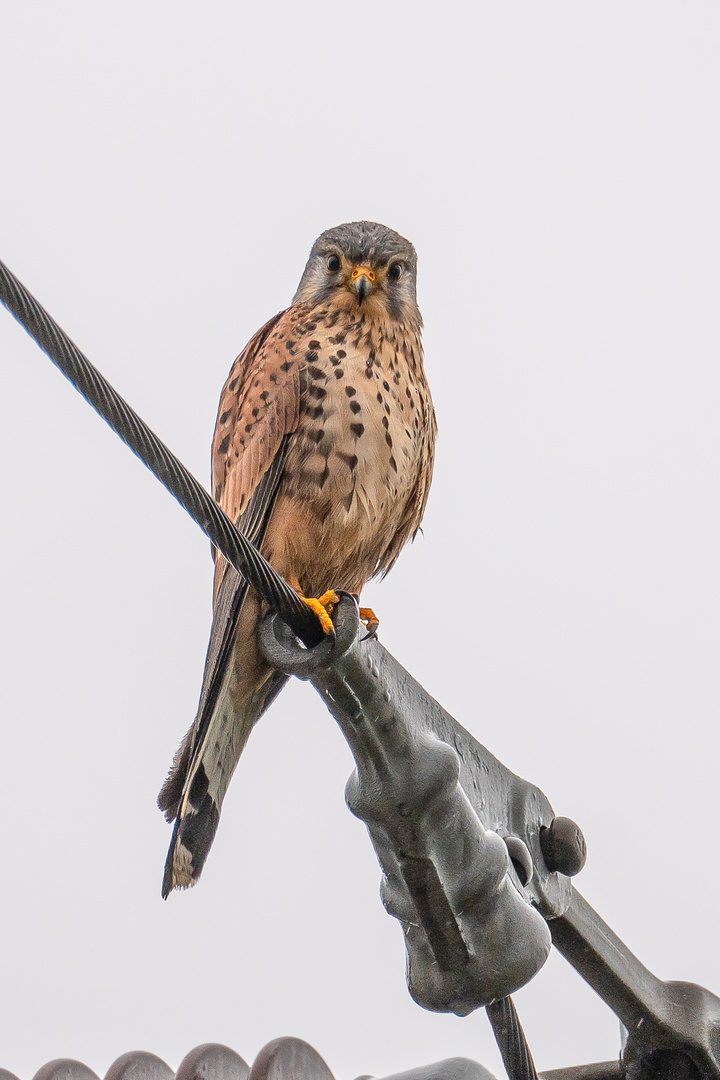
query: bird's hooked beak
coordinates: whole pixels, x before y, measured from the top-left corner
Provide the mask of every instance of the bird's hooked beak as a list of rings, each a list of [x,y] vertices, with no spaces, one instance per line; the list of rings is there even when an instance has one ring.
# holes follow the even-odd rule
[[[375,277],[375,272],[368,266],[362,265],[355,267],[352,271],[350,284],[354,290],[360,305],[374,287]]]

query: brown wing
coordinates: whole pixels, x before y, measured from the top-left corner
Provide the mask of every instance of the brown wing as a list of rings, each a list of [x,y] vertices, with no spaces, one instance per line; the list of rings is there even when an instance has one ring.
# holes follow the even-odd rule
[[[384,577],[393,566],[406,542],[414,538],[420,527],[429,494],[432,479],[437,429],[436,417],[427,385],[425,385],[425,433],[421,454],[421,463],[415,484],[407,501],[397,530],[389,546],[379,560],[377,572]]]
[[[221,395],[212,447],[212,488],[216,499],[231,519],[237,524],[247,509],[255,489],[280,450],[284,436],[296,430],[299,419],[300,387],[300,369],[298,359],[292,356],[288,347],[288,328],[285,321],[286,312],[281,312],[258,331],[234,363]],[[219,587],[225,567],[225,560],[216,556],[215,595]]]
[[[253,337],[234,364],[222,392],[212,450],[213,492],[224,509],[250,541],[260,546],[282,474],[289,435],[297,428],[299,413],[299,371],[284,345],[288,335],[283,325],[284,312],[272,319]],[[233,643],[238,616],[247,590],[247,582],[216,553],[214,615],[197,715],[178,751],[158,800],[169,821],[175,819],[194,757],[211,721]],[[277,692],[285,680],[284,675],[273,679],[272,691]]]

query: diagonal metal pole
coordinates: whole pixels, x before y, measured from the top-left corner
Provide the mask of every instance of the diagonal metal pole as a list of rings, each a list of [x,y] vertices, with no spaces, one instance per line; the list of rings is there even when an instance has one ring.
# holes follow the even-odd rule
[[[81,394],[178,501],[233,567],[250,582],[265,601],[309,648],[318,644],[324,637],[318,618],[291,587],[243,535],[199,482],[116,391],[4,263],[0,262],[0,300]]]
[[[501,1054],[506,1071],[511,1080],[538,1080],[538,1076],[531,1053],[512,998],[508,996],[492,1003],[485,1008]]]

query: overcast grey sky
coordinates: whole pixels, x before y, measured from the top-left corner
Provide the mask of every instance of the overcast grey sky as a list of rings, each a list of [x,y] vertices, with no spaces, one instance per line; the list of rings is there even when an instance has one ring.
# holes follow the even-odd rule
[[[386,645],[470,731],[585,829],[590,858],[577,887],[658,976],[699,982],[720,993],[720,945],[717,934],[720,593],[719,141],[720,7],[710,0],[441,4],[301,4],[23,2],[0,11],[0,254],[105,374],[205,483],[218,394],[233,359],[256,328],[290,300],[312,242],[323,228],[362,217],[386,222],[416,243],[427,361],[440,427],[436,473],[423,534],[385,582],[368,590]],[[378,901],[379,870],[363,827],[343,806],[351,754],[311,687],[291,685],[254,733],[225,803],[220,829],[199,888],[161,902],[160,879],[170,833],[153,801],[195,708],[210,620],[211,563],[206,539],[9,317],[0,310],[0,465],[2,484],[0,663],[5,820],[0,888],[0,1065],[28,1078],[48,1058],[74,1055],[102,1073],[121,1052],[144,1047],[175,1065],[194,1044],[225,1041],[250,1060],[269,1038],[292,1033],[311,1041],[341,1080],[464,1054],[502,1072],[484,1013],[461,1019],[422,1012],[405,991],[403,934]],[[558,955],[515,999],[540,1068],[615,1057],[618,1023]]]

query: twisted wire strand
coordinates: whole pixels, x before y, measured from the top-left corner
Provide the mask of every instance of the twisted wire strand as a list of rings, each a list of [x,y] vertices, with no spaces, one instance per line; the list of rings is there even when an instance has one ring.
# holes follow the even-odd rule
[[[309,648],[316,644],[324,637],[318,618],[298,595],[236,527],[210,495],[179,460],[114,389],[4,263],[0,262],[0,299],[11,313],[81,394],[177,500],[231,565],[250,582],[270,608],[279,615]]]
[[[538,1076],[529,1047],[512,999],[508,996],[491,1003],[486,1010],[509,1080],[538,1080]]]
[[[236,527],[215,501],[190,472],[116,391],[4,263],[0,260],[0,300],[79,392],[176,499],[233,567],[249,581],[272,610],[276,612],[309,648],[317,644],[324,636],[318,619],[298,595]],[[506,997],[490,1004],[486,1010],[510,1080],[538,1080],[533,1060],[511,997]]]

